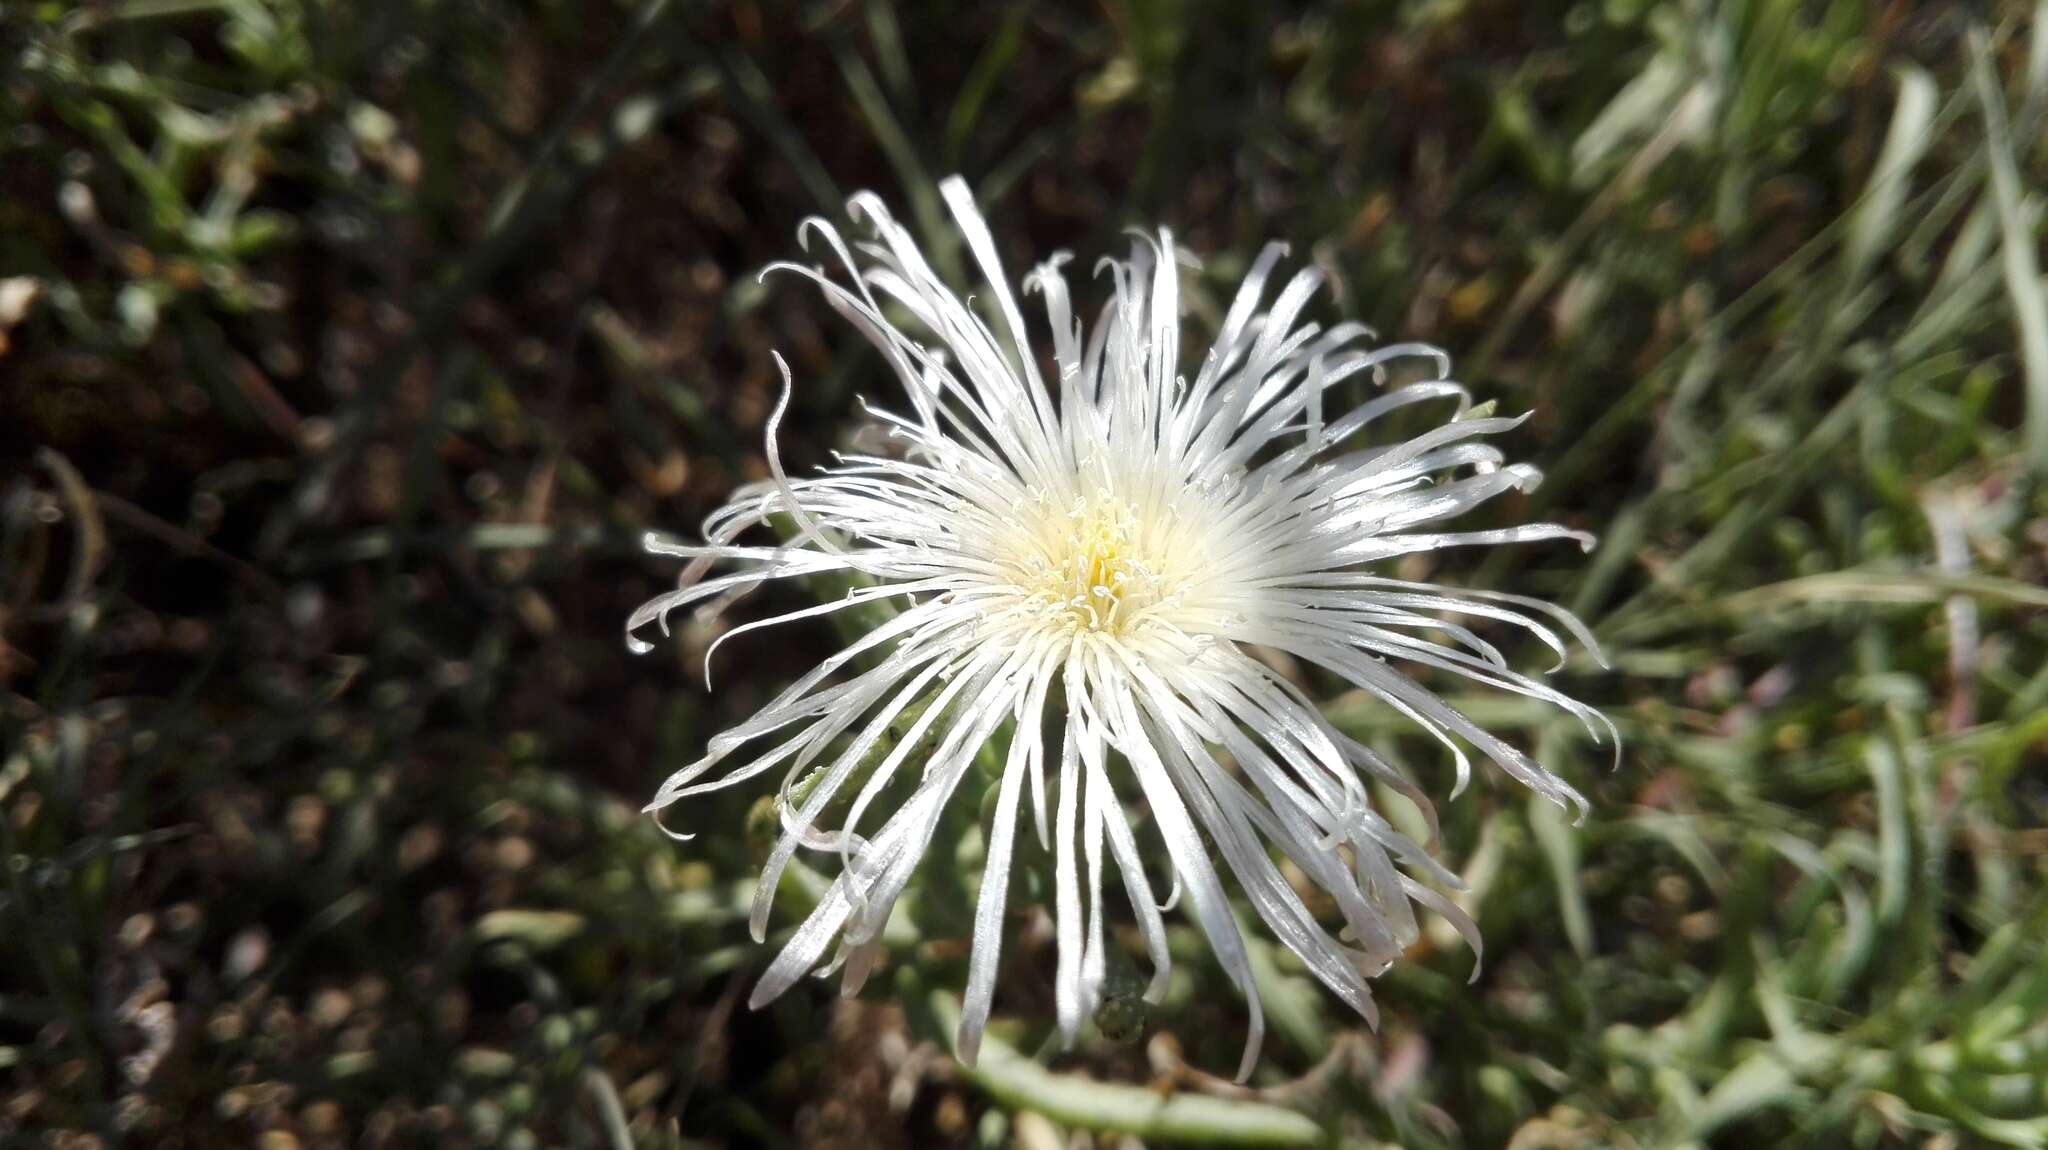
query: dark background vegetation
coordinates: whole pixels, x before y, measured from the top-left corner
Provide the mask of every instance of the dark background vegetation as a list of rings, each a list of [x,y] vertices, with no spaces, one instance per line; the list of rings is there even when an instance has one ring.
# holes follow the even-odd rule
[[[548,0],[9,0],[0,15],[0,1144],[104,1147],[1033,1146],[1164,1144],[1178,1134],[1367,1146],[2039,1146],[2048,1141],[2048,770],[2047,322],[2037,257],[2048,53],[2024,5],[1830,0],[1382,0],[1342,5],[687,3]],[[1037,1076],[1013,1062],[960,1072],[936,1022],[962,978],[962,893],[939,884],[895,938],[893,968],[856,1001],[809,984],[755,1015],[740,1000],[771,951],[747,941],[741,907],[762,829],[758,792],[677,811],[703,837],[679,846],[634,812],[660,779],[834,640],[803,626],[728,647],[715,693],[699,677],[710,625],[629,658],[619,624],[674,571],[636,554],[645,529],[687,530],[761,463],[776,347],[800,379],[784,452],[800,468],[858,432],[854,394],[891,395],[879,363],[799,284],[753,276],[855,188],[879,190],[956,265],[932,183],[957,170],[974,182],[1013,270],[1051,249],[1122,251],[1126,226],[1166,222],[1206,264],[1189,278],[1190,325],[1212,326],[1247,259],[1271,236],[1331,273],[1326,311],[1449,348],[1479,395],[1537,415],[1510,444],[1551,480],[1502,516],[1550,515],[1601,533],[1604,544],[1411,567],[1412,574],[1549,595],[1581,612],[1612,648],[1613,674],[1575,660],[1563,685],[1605,707],[1629,738],[1620,770],[1538,708],[1481,698],[1474,713],[1543,755],[1595,799],[1578,828],[1494,778],[1444,806],[1446,845],[1488,939],[1484,972],[1440,929],[1379,986],[1384,1024],[1369,1034],[1277,951],[1258,951],[1276,1029],[1249,1091],[1210,1078],[1233,1064],[1244,1011],[1189,936],[1174,991],[1135,1041],[1090,1037]],[[996,1035],[1028,1055],[1049,1026],[1050,931],[1027,891],[1013,916]],[[1336,719],[1449,789],[1442,759],[1376,708],[1314,680]],[[1168,1128],[1164,1099],[1222,1098],[1242,1116]]]

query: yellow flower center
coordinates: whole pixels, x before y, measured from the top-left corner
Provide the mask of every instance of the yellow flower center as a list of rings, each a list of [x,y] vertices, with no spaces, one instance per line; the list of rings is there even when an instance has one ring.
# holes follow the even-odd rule
[[[1149,610],[1174,593],[1181,580],[1172,577],[1171,525],[1141,522],[1137,508],[1131,502],[1105,492],[1079,499],[1067,507],[1045,507],[1038,519],[1020,581],[1046,610],[1046,623],[1068,632],[1124,633]]]

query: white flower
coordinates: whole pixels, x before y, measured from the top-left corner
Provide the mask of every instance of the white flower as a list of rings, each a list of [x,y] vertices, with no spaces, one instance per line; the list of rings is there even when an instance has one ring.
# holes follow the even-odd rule
[[[1590,648],[1593,640],[1570,614],[1527,597],[1406,582],[1383,573],[1394,557],[1458,546],[1592,538],[1554,524],[1451,533],[1434,526],[1506,491],[1532,489],[1540,474],[1479,441],[1521,420],[1475,417],[1442,352],[1416,343],[1367,348],[1370,331],[1350,322],[1324,330],[1300,317],[1320,278],[1307,268],[1265,304],[1267,281],[1285,249],[1269,245],[1248,273],[1207,356],[1183,365],[1175,247],[1167,231],[1100,265],[1114,289],[1091,334],[1074,320],[1059,253],[1023,281],[1042,298],[1051,337],[1050,383],[971,194],[956,177],[941,192],[989,286],[1000,335],[935,275],[910,237],[871,193],[849,202],[872,238],[852,248],[823,220],[806,221],[847,275],[777,264],[811,279],[892,365],[911,404],[908,414],[874,411],[903,447],[897,455],[844,455],[815,479],[787,476],[774,440],[789,399],[789,372],[767,433],[771,480],[742,489],[706,522],[702,547],[648,539],[650,551],[691,559],[678,587],[635,612],[628,634],[695,602],[718,607],[767,579],[841,572],[861,582],[846,598],[737,628],[729,634],[887,599],[905,607],[791,686],[665,782],[649,811],[782,769],[781,836],[758,881],[750,927],[760,941],[781,875],[799,850],[838,855],[838,876],[756,986],[753,1005],[773,999],[828,956],[851,994],[876,965],[882,929],[974,758],[1011,723],[987,845],[957,1047],[971,1064],[991,1007],[1019,806],[1028,790],[1035,831],[1054,858],[1057,1023],[1068,1042],[1100,999],[1105,973],[1104,862],[1115,865],[1155,969],[1147,998],[1163,993],[1169,962],[1161,912],[1182,900],[1251,1010],[1241,1078],[1254,1066],[1264,1026],[1250,966],[1211,846],[1268,929],[1349,1005],[1376,1022],[1368,983],[1418,937],[1411,901],[1443,914],[1478,949],[1474,924],[1438,890],[1457,878],[1372,809],[1365,782],[1377,779],[1431,809],[1403,769],[1335,730],[1305,695],[1248,649],[1279,649],[1352,682],[1444,743],[1464,786],[1469,744],[1540,795],[1585,807],[1575,790],[1391,665],[1406,662],[1548,702],[1613,735],[1598,713],[1508,666],[1498,649],[1455,620],[1468,617],[1519,625],[1564,658],[1563,630]],[[1404,359],[1428,363],[1433,378],[1392,389],[1346,412],[1325,410],[1335,384]],[[1394,410],[1437,400],[1456,404],[1452,421],[1407,441],[1367,446],[1370,425]],[[1274,861],[1276,850],[1326,893],[1343,920],[1337,937],[1310,911]],[[1125,809],[1142,799],[1167,858],[1147,860]],[[777,517],[794,527],[791,543],[739,544],[739,537]],[[869,809],[906,766],[919,772],[893,810]],[[1146,862],[1170,877],[1176,895],[1161,907]],[[706,778],[745,746],[747,762]]]

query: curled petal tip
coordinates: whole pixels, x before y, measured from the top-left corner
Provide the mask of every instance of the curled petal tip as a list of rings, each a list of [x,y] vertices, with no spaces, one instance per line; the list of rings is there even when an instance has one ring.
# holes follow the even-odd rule
[[[671,796],[658,796],[655,800],[642,809],[642,813],[649,814],[659,831],[672,840],[678,842],[688,842],[696,838],[695,834],[675,830],[667,826],[662,820],[662,812],[676,800]]]

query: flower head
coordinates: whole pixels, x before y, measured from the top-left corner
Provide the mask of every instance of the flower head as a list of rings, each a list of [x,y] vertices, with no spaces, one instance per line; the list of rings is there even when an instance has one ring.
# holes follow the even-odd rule
[[[1044,365],[966,185],[954,178],[941,192],[989,288],[994,327],[934,273],[909,235],[869,193],[849,203],[870,238],[852,247],[825,221],[806,222],[839,270],[777,264],[810,279],[895,369],[909,408],[875,412],[901,450],[840,457],[817,477],[788,476],[774,441],[790,392],[789,369],[767,436],[771,479],[742,489],[706,521],[702,546],[648,539],[649,550],[690,560],[677,588],[635,611],[627,635],[692,603],[719,607],[765,580],[835,573],[856,583],[846,597],[733,631],[889,601],[903,608],[809,672],[665,782],[649,810],[779,770],[781,835],[760,876],[750,925],[760,941],[780,876],[800,851],[836,857],[838,875],[755,987],[752,1003],[768,1002],[821,963],[856,990],[879,957],[881,930],[978,756],[994,755],[998,772],[959,1035],[960,1056],[972,1061],[992,1002],[1020,806],[1053,859],[1057,1022],[1068,1041],[1104,993],[1105,871],[1115,869],[1155,970],[1148,997],[1163,993],[1170,960],[1153,874],[1167,879],[1251,1008],[1242,1076],[1254,1065],[1263,1028],[1251,967],[1212,849],[1266,928],[1368,1021],[1376,1019],[1368,983],[1418,937],[1413,903],[1446,916],[1477,949],[1474,925],[1441,891],[1458,880],[1372,808],[1366,783],[1376,779],[1432,809],[1403,768],[1341,733],[1255,649],[1282,651],[1351,682],[1443,742],[1464,786],[1470,746],[1541,795],[1584,808],[1574,789],[1401,671],[1405,663],[1549,702],[1612,736],[1599,714],[1518,670],[1461,619],[1520,626],[1564,658],[1566,634],[1593,646],[1571,615],[1532,598],[1409,582],[1386,574],[1388,559],[1442,548],[1591,538],[1553,523],[1456,533],[1438,525],[1503,492],[1533,488],[1540,475],[1482,441],[1521,420],[1474,415],[1442,352],[1417,343],[1370,347],[1366,328],[1302,319],[1320,276],[1305,268],[1267,299],[1284,247],[1269,246],[1250,269],[1205,357],[1183,361],[1176,249],[1168,232],[1138,241],[1129,260],[1101,262],[1111,295],[1091,330],[1076,322],[1059,253],[1022,281],[1042,302],[1051,350]],[[1384,390],[1349,410],[1330,410],[1335,387],[1356,376],[1381,381],[1399,360],[1426,364],[1428,379]],[[1373,424],[1395,410],[1435,402],[1452,411],[1450,421],[1404,442],[1374,442]],[[1342,922],[1334,933],[1282,875],[1276,854],[1325,892]],[[1143,847],[1125,806],[1141,800],[1165,854]],[[739,542],[776,520],[787,541]]]

